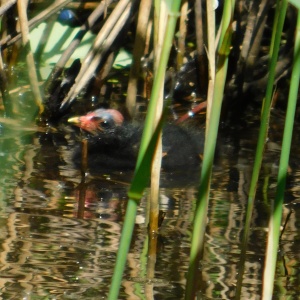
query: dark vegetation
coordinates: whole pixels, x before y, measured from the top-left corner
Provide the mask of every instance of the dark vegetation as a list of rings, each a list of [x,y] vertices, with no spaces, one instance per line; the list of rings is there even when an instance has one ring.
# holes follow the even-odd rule
[[[28,9],[29,29],[33,28],[43,21],[49,22],[49,27],[61,10],[58,20],[67,26],[81,26],[81,30],[73,44],[73,48],[70,46],[53,69],[49,77],[40,87],[44,113],[37,115],[41,125],[50,121],[57,121],[71,111],[88,111],[97,107],[105,107],[115,105],[114,100],[118,100],[117,105],[124,109],[129,69],[125,67],[118,70],[112,68],[112,62],[120,50],[124,49],[130,53],[133,52],[136,30],[136,23],[138,11],[138,1],[132,1],[130,13],[115,35],[109,46],[99,58],[94,66],[89,68],[85,63],[75,60],[70,68],[65,67],[73,50],[78,46],[83,35],[89,30],[96,34],[102,28],[118,1],[108,1],[109,7],[96,8],[99,2],[93,1],[62,1],[60,6],[51,1],[29,1]],[[252,111],[253,108],[260,107],[268,77],[268,54],[275,8],[275,1],[237,1],[234,15],[234,28],[223,105],[222,122],[233,122],[239,124],[250,114],[258,114],[259,110]],[[181,17],[185,19],[186,35],[179,40],[175,38],[167,72],[165,94],[172,99],[171,107],[181,114],[196,107],[206,101],[208,70],[208,62],[206,54],[207,40],[206,31],[200,32],[206,25],[205,3],[189,1],[189,12]],[[2,12],[2,34],[0,43],[2,51],[1,88],[5,115],[15,117],[23,113],[23,106],[33,111],[35,104],[30,102],[38,97],[29,91],[22,103],[13,103],[9,93],[10,87],[26,83],[18,81],[18,75],[14,71],[19,64],[23,74],[29,69],[22,65],[29,50],[28,44],[22,45],[21,35],[18,25],[18,12],[16,4],[12,4],[10,8]],[[288,83],[290,72],[295,29],[296,11],[293,7],[289,6],[284,28],[279,60],[276,69],[276,91],[273,102],[274,107],[285,108]],[[147,103],[153,78],[152,63],[153,53],[151,36],[146,36],[147,44],[141,46],[143,50],[140,59],[137,87],[137,101],[136,110]],[[37,67],[42,63],[38,60],[43,48],[42,40],[34,59]],[[221,18],[222,6],[216,10],[217,27]],[[86,68],[85,78],[76,78],[81,68]],[[75,83],[78,87],[72,95],[67,96],[70,89]],[[200,13],[194,8],[201,3],[202,9]],[[109,79],[116,79],[113,85]],[[109,32],[103,32],[110,37]],[[98,52],[99,48],[92,51]]]

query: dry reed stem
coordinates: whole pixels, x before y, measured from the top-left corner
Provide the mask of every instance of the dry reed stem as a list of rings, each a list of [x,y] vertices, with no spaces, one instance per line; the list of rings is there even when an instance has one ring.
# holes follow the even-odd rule
[[[26,53],[26,61],[28,69],[29,79],[31,87],[32,92],[34,96],[35,100],[36,103],[39,108],[39,112],[42,113],[44,109],[42,102],[42,98],[40,93],[38,81],[33,54],[30,47],[29,35],[29,31],[27,15],[27,7],[28,1],[26,0],[18,0],[17,2],[18,12],[20,24],[20,28],[22,36],[22,43],[25,49]]]
[[[16,0],[9,0],[7,1],[3,4],[1,4],[0,9],[0,16],[1,16],[11,7],[18,1]]]
[[[99,4],[95,9],[90,15],[87,20],[80,28],[80,29],[78,33],[69,45],[58,61],[54,69],[60,68],[59,69],[63,68],[80,43],[86,32],[95,25],[96,21],[102,16],[106,9],[112,2],[112,0],[104,0],[99,3]]]
[[[211,0],[206,0],[206,4],[207,10],[206,8],[207,18],[207,31],[208,49],[207,53],[208,57],[208,83],[206,111],[206,124],[208,124],[210,120],[211,105],[213,100],[214,87],[215,83],[215,76],[216,68],[215,53],[216,43],[215,38],[216,40],[215,33],[215,12],[213,6],[213,4]],[[205,127],[208,128],[208,126]]]
[[[56,13],[67,4],[73,0],[57,0],[56,2],[51,5],[46,9],[45,9],[39,14],[35,17],[31,19],[28,23],[29,30],[37,26],[41,23],[46,20],[54,14]],[[13,37],[10,35],[6,36],[5,38],[0,41],[0,45],[4,48],[9,46],[13,44],[17,41],[22,37],[20,32]]]
[[[81,1],[76,3],[75,2],[69,3],[70,4],[66,5],[66,8],[74,9],[78,9],[79,8],[83,10],[94,9],[98,6],[98,5],[97,1],[91,2],[85,2]],[[105,0],[101,1],[103,2],[104,1],[105,3]]]
[[[160,173],[161,169],[162,151],[162,134],[160,133],[158,138],[157,145],[154,155],[153,160],[151,172],[150,203],[149,228],[149,260],[151,255],[152,260],[156,260],[156,247],[154,250],[154,243],[156,246],[156,235],[158,231],[159,202]],[[161,56],[162,48],[164,41],[167,21],[168,19],[168,8],[163,0],[160,5],[156,5],[155,10],[157,18],[155,24],[156,24],[155,31],[158,30],[155,34],[157,39],[154,45],[154,74],[157,74],[157,69],[158,71]],[[163,105],[163,98],[164,86],[162,83],[157,103],[155,117],[153,124],[153,132],[156,127],[162,115]]]
[[[78,32],[59,59],[55,66],[52,70],[46,81],[44,86],[45,90],[48,90],[51,83],[55,81],[62,73],[63,69],[70,58],[79,45],[83,38],[90,28],[94,26],[96,22],[102,15],[106,13],[107,8],[112,2],[112,0],[102,0],[99,4],[90,15],[84,24],[80,28]]]
[[[128,86],[127,91],[126,106],[129,113],[132,117],[135,113],[136,104],[137,88],[138,80],[140,76],[141,63],[141,59],[145,52],[146,39],[147,29],[149,21],[152,4],[152,0],[141,0],[139,10],[135,40],[133,52],[133,58],[132,65],[130,71]]]
[[[177,61],[177,70],[179,70],[183,63],[184,56],[185,56],[186,49],[185,42],[186,44],[187,26],[189,8],[189,4],[187,0],[184,0],[182,4],[181,8],[179,24],[179,33],[178,42]]]
[[[61,105],[61,109],[67,106],[72,102],[85,86],[95,73],[95,72],[101,61],[105,56],[111,47],[117,36],[124,25],[129,19],[133,2],[128,0],[121,0],[117,5],[101,29],[96,38],[94,43],[86,56],[84,60],[80,71],[76,79],[74,84],[66,97],[63,101]]]

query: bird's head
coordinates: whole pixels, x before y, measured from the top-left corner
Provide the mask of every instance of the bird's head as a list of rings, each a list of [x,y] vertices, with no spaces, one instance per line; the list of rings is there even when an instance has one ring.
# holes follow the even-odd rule
[[[96,134],[116,127],[122,125],[124,119],[121,113],[114,109],[98,109],[83,116],[79,116],[73,117],[68,119],[68,122],[92,134],[96,135]]]

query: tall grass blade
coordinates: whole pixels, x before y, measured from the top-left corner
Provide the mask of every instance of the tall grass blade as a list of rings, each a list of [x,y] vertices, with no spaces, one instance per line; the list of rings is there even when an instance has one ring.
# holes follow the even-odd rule
[[[209,124],[211,107],[211,104],[213,100],[213,96],[215,81],[215,70],[216,66],[215,55],[215,30],[216,32],[215,26],[216,28],[215,19],[215,12],[213,8],[213,2],[209,0],[206,0],[207,25],[207,29],[208,49],[208,54],[207,52],[208,58],[209,67],[208,70],[208,86],[207,95],[206,124]]]
[[[172,1],[169,8],[170,12],[166,29],[165,37],[159,64],[160,67],[158,68],[154,78],[153,89],[152,87],[151,95],[146,118],[145,122],[145,126],[143,134],[142,141],[145,141],[145,145],[142,144],[140,150],[141,155],[139,154],[137,165],[139,165],[140,160],[144,153],[148,143],[146,143],[150,140],[153,130],[152,122],[155,118],[156,114],[157,99],[159,98],[161,87],[169,57],[171,47],[174,36],[175,28],[178,16],[178,13],[180,5],[180,1]]]
[[[118,299],[119,290],[125,266],[135,222],[137,207],[139,201],[143,195],[143,190],[147,187],[150,176],[151,166],[154,151],[157,143],[158,137],[161,131],[163,123],[163,118],[162,118],[153,134],[149,144],[139,166],[136,170],[131,186],[128,193],[129,200],[128,201],[125,217],[122,231],[120,243],[115,267],[109,294],[107,299]]]
[[[207,131],[204,150],[204,155],[200,179],[199,195],[198,196],[194,219],[194,226],[192,238],[189,268],[187,276],[186,292],[185,299],[194,299],[197,289],[197,276],[199,261],[203,255],[203,251],[207,216],[208,203],[209,199],[210,181],[216,145],[217,136],[222,102],[226,78],[228,62],[228,57],[230,50],[232,30],[232,22],[234,5],[234,1],[228,0],[224,4],[224,8],[222,22],[222,30],[218,53],[218,59],[216,77],[216,84],[214,88],[214,96],[210,115],[210,119]]]
[[[253,169],[249,192],[246,216],[245,225],[241,249],[241,255],[238,279],[236,293],[236,299],[238,299],[241,291],[244,269],[245,256],[249,235],[250,226],[254,204],[257,183],[261,166],[267,137],[271,106],[275,75],[275,71],[280,45],[281,37],[287,6],[287,0],[277,1],[274,24],[269,56],[270,56],[269,67],[269,79],[267,84],[266,93],[263,103],[260,128]]]
[[[156,115],[156,108],[164,76],[168,61],[175,30],[178,13],[180,5],[180,1],[173,1],[168,3],[170,12],[167,24],[165,37],[160,58],[159,68],[155,74],[154,81],[149,104],[140,148],[136,166],[135,173],[131,186],[128,193],[129,198],[123,226],[118,254],[108,298],[110,300],[118,299],[118,295],[129,249],[137,210],[137,205],[143,194],[144,189],[147,187],[150,175],[151,165],[157,143],[158,137],[161,131],[163,121],[163,117],[162,115],[157,127],[153,126]]]
[[[292,137],[295,113],[296,109],[299,86],[300,76],[300,11],[298,11],[295,46],[294,51],[294,59],[291,77],[287,111],[286,116],[280,162],[277,183],[275,202],[272,202],[272,208],[269,226],[266,261],[265,265],[263,281],[263,295],[262,299],[270,299],[272,298],[276,267],[277,254],[280,234],[280,230],[283,204],[288,166]]]

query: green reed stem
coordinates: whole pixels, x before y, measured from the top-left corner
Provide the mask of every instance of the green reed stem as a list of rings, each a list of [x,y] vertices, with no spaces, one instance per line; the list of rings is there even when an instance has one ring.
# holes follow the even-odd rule
[[[256,187],[259,175],[264,149],[268,131],[270,113],[275,75],[275,71],[280,45],[281,38],[281,34],[283,27],[287,5],[288,0],[283,0],[280,5],[279,0],[277,2],[277,10],[280,10],[280,14],[278,16],[278,20],[275,20],[274,24],[272,41],[274,42],[271,46],[270,53],[269,78],[267,86],[265,98],[263,104],[261,120],[261,124],[259,133],[255,159],[251,183],[250,185],[248,201],[248,205],[252,204],[255,197],[256,191]]]
[[[290,152],[292,139],[294,120],[296,108],[300,77],[300,12],[298,9],[298,13],[296,29],[296,36],[294,52],[294,59],[291,77],[287,111],[286,115],[282,146],[277,183],[277,188],[276,192],[275,203],[272,203],[272,210],[269,225],[268,238],[263,283],[263,295],[262,299],[270,299],[272,298],[276,268],[277,254],[279,242],[282,213],[288,166]]]
[[[152,161],[154,152],[157,144],[158,138],[162,129],[164,118],[161,118],[160,122],[154,132],[142,159],[140,165],[136,168],[134,177],[132,181],[131,186],[128,193],[128,202],[122,230],[119,248],[117,255],[116,265],[115,266],[109,293],[108,298],[110,300],[118,299],[118,296],[123,274],[125,267],[127,256],[130,246],[131,240],[136,218],[137,206],[141,198],[142,198],[144,189],[147,187],[150,176],[151,168]]]
[[[228,58],[230,50],[232,30],[232,22],[234,6],[234,0],[226,0],[224,4],[224,8],[221,26],[222,26],[222,32],[218,52],[218,59],[216,77],[214,89],[214,96],[211,109],[209,124],[205,141],[204,154],[201,172],[199,191],[194,219],[194,226],[191,245],[191,249],[189,266],[187,278],[185,299],[194,299],[197,289],[198,269],[199,261],[202,257],[204,244],[208,205],[209,198],[210,182],[215,151],[222,102],[227,72]]]
[[[143,191],[147,187],[150,175],[151,165],[158,138],[162,128],[163,120],[163,116],[161,117],[158,125],[154,131],[155,110],[160,91],[168,61],[175,30],[180,4],[179,0],[170,2],[170,12],[166,28],[166,32],[160,59],[159,67],[155,75],[153,86],[147,113],[142,139],[136,166],[135,173],[131,186],[128,193],[129,198],[122,231],[121,238],[116,263],[108,297],[109,300],[117,300],[124,270],[134,227],[138,203],[143,195]]]
[[[170,13],[168,19],[163,47],[160,59],[159,67],[156,72],[152,89],[146,118],[145,123],[145,127],[143,132],[142,141],[138,158],[137,163],[137,167],[138,167],[152,135],[154,126],[152,125],[154,120],[155,120],[157,101],[160,95],[161,85],[163,85],[163,80],[169,58],[170,51],[172,44],[173,39],[180,5],[180,0],[170,2]]]
[[[241,255],[236,293],[236,299],[238,299],[241,291],[244,269],[245,256],[246,252],[253,209],[257,183],[262,162],[268,131],[272,99],[276,65],[280,46],[281,37],[287,6],[287,0],[282,1],[278,0],[277,2],[273,29],[269,55],[270,59],[269,64],[269,79],[267,84],[266,93],[263,103],[262,109],[261,122],[256,151],[251,181],[249,191],[248,201],[245,224],[241,250]]]

